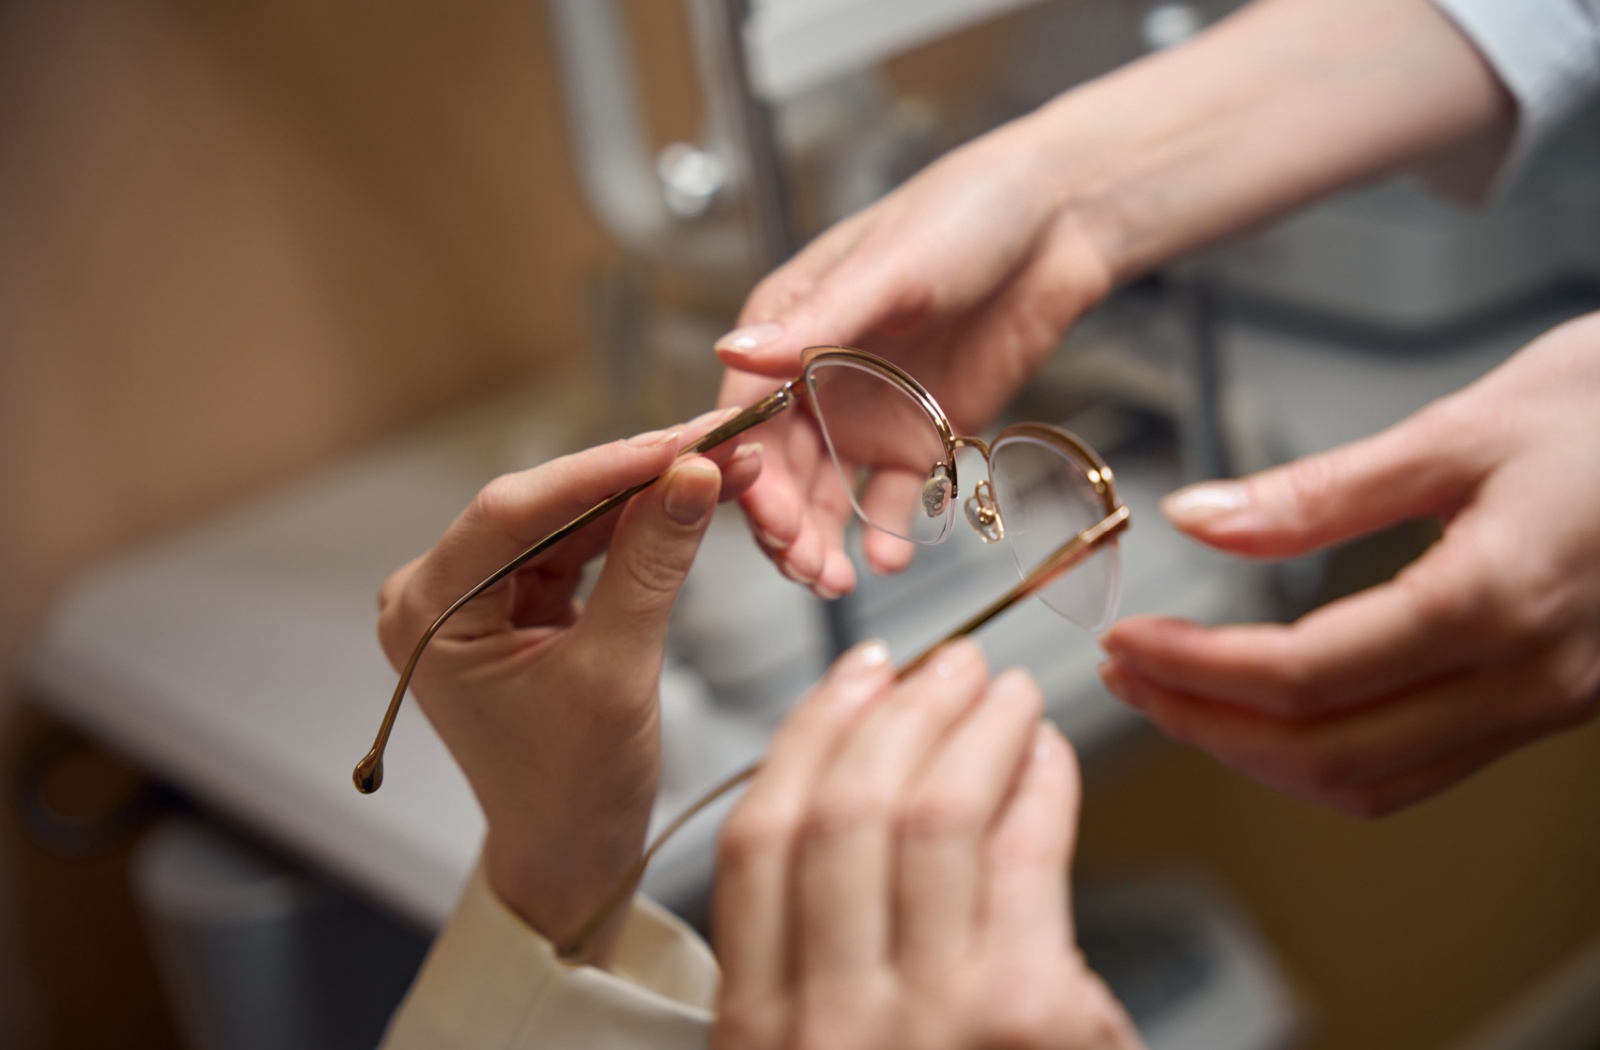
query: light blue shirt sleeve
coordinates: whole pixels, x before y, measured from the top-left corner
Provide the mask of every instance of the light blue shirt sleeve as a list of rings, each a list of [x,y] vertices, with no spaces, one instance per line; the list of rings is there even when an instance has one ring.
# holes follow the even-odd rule
[[[1433,0],[1482,53],[1517,102],[1519,109],[1517,130],[1494,181],[1498,190],[1508,186],[1540,143],[1586,100],[1600,93],[1600,0]]]

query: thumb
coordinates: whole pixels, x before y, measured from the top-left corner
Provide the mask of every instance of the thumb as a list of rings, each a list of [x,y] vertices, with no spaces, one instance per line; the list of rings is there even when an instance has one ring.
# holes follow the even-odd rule
[[[1162,511],[1177,528],[1206,544],[1233,553],[1259,557],[1295,557],[1408,519],[1451,516],[1466,503],[1489,468],[1489,453],[1479,427],[1472,427],[1440,403],[1374,436],[1237,480],[1204,482],[1175,491],[1162,501]]]
[[[608,646],[641,647],[662,645],[671,611],[698,549],[720,491],[722,474],[714,463],[702,457],[689,456],[676,463],[653,488],[635,499],[623,514],[612,537],[606,562],[589,602],[580,619],[580,630],[591,632]]]
[[[799,370],[802,350],[815,345],[855,345],[870,334],[902,328],[928,313],[925,297],[919,298],[905,276],[905,267],[866,263],[849,256],[821,273],[806,272],[803,257],[770,275],[755,291],[741,319],[746,323],[718,339],[714,350],[727,368],[774,378],[787,378]]]

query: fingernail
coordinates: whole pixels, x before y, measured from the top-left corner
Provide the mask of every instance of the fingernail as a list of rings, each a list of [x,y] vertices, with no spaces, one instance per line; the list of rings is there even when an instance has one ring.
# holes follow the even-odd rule
[[[1041,724],[1036,732],[1033,754],[1035,759],[1042,760],[1050,758],[1065,742],[1065,737],[1053,722],[1046,721]]]
[[[853,676],[880,669],[888,665],[890,657],[889,645],[881,639],[871,639],[859,643],[847,650],[835,665],[835,673],[845,676]]]
[[[731,419],[743,410],[737,407],[710,410],[696,417],[685,425],[687,430],[694,430],[702,428],[712,429],[716,426]]]
[[[756,351],[782,337],[785,333],[785,328],[780,324],[773,321],[741,327],[729,332],[715,341],[714,348],[718,351],[730,351],[740,353],[748,353]]]
[[[811,588],[812,593],[818,598],[825,601],[832,601],[841,597],[841,593],[819,584],[814,584]]]
[[[791,543],[781,540],[772,534],[752,525],[752,531],[760,543],[769,551],[780,552],[787,550]]]
[[[715,502],[720,482],[720,472],[713,464],[703,459],[690,459],[675,466],[666,479],[666,492],[662,507],[672,520],[684,526],[696,524],[706,516]]]
[[[1022,668],[1010,668],[996,677],[991,687],[991,695],[1000,698],[1002,702],[1017,702],[1036,703],[1039,695],[1038,687],[1034,684],[1031,674]]]
[[[750,442],[739,446],[731,458],[730,463],[741,462],[752,459],[759,458],[764,447],[761,442]]]
[[[649,447],[657,447],[675,443],[682,434],[681,430],[657,430],[638,435],[627,440],[626,444],[632,447],[642,448]]]
[[[958,673],[962,667],[970,664],[975,658],[979,651],[975,642],[967,639],[960,639],[945,646],[934,663],[933,670],[938,677],[948,679]]]
[[[1245,485],[1231,481],[1214,481],[1192,485],[1170,494],[1162,500],[1160,506],[1164,515],[1176,525],[1184,527],[1203,526],[1243,510],[1248,505],[1248,492]]]
[[[890,654],[887,643],[874,639],[857,644],[840,657],[829,674],[836,701],[846,709],[853,709],[875,696],[889,680],[888,673]]]

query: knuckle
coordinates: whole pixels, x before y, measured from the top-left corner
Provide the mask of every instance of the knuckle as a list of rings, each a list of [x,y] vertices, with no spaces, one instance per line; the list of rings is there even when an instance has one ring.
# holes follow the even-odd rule
[[[723,995],[719,1003],[709,1042],[710,1050],[764,1050],[780,1045],[772,1011],[738,996]]]
[[[474,497],[468,509],[468,515],[492,526],[504,527],[510,518],[515,499],[516,480],[513,475],[502,475],[485,484]]]
[[[983,846],[984,858],[988,866],[996,870],[1003,871],[1031,868],[1044,864],[1048,859],[1047,850],[1040,836],[1034,833],[1032,829],[1022,827],[1006,822],[993,831]]]
[[[646,543],[631,551],[623,560],[629,581],[633,589],[650,598],[664,600],[675,597],[687,569],[687,559],[671,545],[659,543]]]
[[[902,837],[919,840],[932,840],[974,838],[981,832],[987,822],[982,807],[971,797],[945,788],[921,790],[905,804],[897,815],[897,826]]]
[[[1055,990],[1037,987],[1037,982],[1024,979],[1005,983],[995,988],[979,1028],[982,1034],[978,1044],[989,1050],[1042,1050],[1059,1045],[1062,1025],[1057,1010]]]
[[[770,812],[752,807],[739,807],[725,822],[718,841],[719,863],[725,867],[737,867],[747,865],[769,854],[785,849],[794,834],[794,823]]]
[[[836,781],[819,790],[801,823],[801,838],[808,843],[832,842],[869,828],[886,824],[891,810],[891,804],[882,791],[850,782]]]
[[[1304,519],[1316,517],[1328,503],[1335,490],[1338,479],[1338,469],[1335,458],[1329,455],[1315,455],[1292,461],[1283,467],[1280,479],[1290,512]]]

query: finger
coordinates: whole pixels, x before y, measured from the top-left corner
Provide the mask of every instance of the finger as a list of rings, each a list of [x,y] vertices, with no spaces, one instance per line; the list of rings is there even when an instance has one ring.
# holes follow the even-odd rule
[[[1033,756],[986,845],[983,889],[980,894],[979,937],[985,951],[1010,959],[1056,955],[1073,940],[1068,893],[1068,870],[1077,832],[1080,791],[1077,759],[1069,743],[1053,725],[1045,724],[1035,732]]]
[[[874,526],[863,533],[863,553],[874,572],[885,575],[903,571],[913,560],[915,545],[899,537],[910,534],[912,515],[921,512],[921,493],[926,477],[896,470],[876,472],[862,495],[864,517]]]
[[[764,447],[762,442],[741,442],[721,468],[722,479],[718,502],[734,502],[752,487],[760,477],[764,466],[763,457]]]
[[[1170,689],[1110,664],[1101,670],[1108,688],[1141,711],[1173,738],[1203,749],[1233,767],[1297,795],[1323,801],[1336,797],[1340,789],[1386,779],[1432,764],[1442,756],[1489,736],[1560,718],[1559,709],[1526,702],[1528,691],[1541,692],[1540,668],[1520,662],[1514,666],[1457,674],[1423,689],[1405,692],[1353,711],[1315,720],[1290,720],[1219,704]]]
[[[429,619],[525,549],[615,493],[654,478],[669,467],[676,454],[681,431],[658,431],[566,456],[527,471],[502,476],[487,485],[452,524],[410,578],[405,598],[409,619]],[[442,632],[443,636],[475,637],[504,623],[510,613],[511,588],[503,584],[493,596],[487,594],[461,611]],[[595,524],[609,529],[614,522],[605,519]]]
[[[713,928],[722,974],[722,1006],[744,1010],[774,1001],[784,986],[795,931],[790,929],[790,863],[813,786],[844,733],[869,701],[885,692],[892,681],[888,647],[873,640],[854,647],[837,662],[824,680],[802,700],[776,733],[761,770],[724,825],[719,840],[716,884],[713,902]]]
[[[840,987],[871,973],[889,958],[891,883],[896,818],[912,779],[943,736],[981,696],[988,676],[980,648],[966,639],[943,647],[931,662],[905,679],[885,701],[875,706],[843,744],[838,755],[814,789],[813,800],[805,820],[795,874],[800,913],[799,954],[802,983],[820,988]]]
[[[1100,641],[1117,664],[1155,681],[1197,695],[1285,716],[1312,716],[1363,703],[1503,653],[1506,643],[1485,632],[1495,619],[1481,614],[1491,589],[1483,564],[1454,556],[1449,538],[1395,580],[1323,606],[1288,626],[1267,624],[1208,627],[1166,617],[1130,617],[1110,627]]]
[[[1495,456],[1481,425],[1476,425],[1448,402],[1439,402],[1375,436],[1236,481],[1206,482],[1178,491],[1165,499],[1161,508],[1174,525],[1202,542],[1231,552],[1262,557],[1288,557],[1301,555],[1406,519],[1431,516],[1448,517],[1462,506],[1493,464]]]
[[[818,293],[829,273],[857,246],[866,228],[865,215],[859,215],[834,226],[758,284],[740,314],[740,326],[718,339],[714,347],[721,361],[732,369],[784,379],[799,369],[801,351],[810,346],[839,342],[849,338],[842,329],[816,325],[796,326],[793,315]]]
[[[1520,749],[1549,732],[1543,728],[1521,728],[1504,731],[1462,746],[1426,765],[1380,781],[1360,785],[1331,794],[1327,800],[1333,807],[1349,815],[1370,819],[1389,815],[1434,796],[1469,778],[1498,759]]]
[[[982,701],[953,729],[913,785],[900,836],[896,880],[896,956],[903,972],[942,975],[958,963],[968,950],[976,914],[983,842],[1024,770],[1043,707],[1043,694],[1025,671],[1011,670],[995,679]]]
[[[635,498],[623,512],[614,533],[606,562],[577,630],[608,651],[660,652],[673,606],[693,561],[720,491],[721,473],[715,465],[701,456],[689,456],[679,460],[653,488]]]

